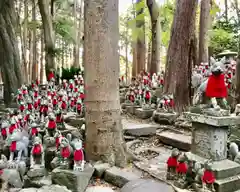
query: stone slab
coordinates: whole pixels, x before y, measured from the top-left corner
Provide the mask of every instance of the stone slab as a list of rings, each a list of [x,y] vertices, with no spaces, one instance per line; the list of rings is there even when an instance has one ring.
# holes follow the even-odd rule
[[[126,102],[125,102],[121,104],[122,109],[126,109],[126,106],[130,106],[134,105],[134,103]]]
[[[162,131],[164,132],[157,133],[157,135],[161,142],[165,144],[170,145],[177,148],[182,150],[189,151],[191,148],[191,141],[192,137],[190,136],[178,133],[176,133],[169,131]]]
[[[65,186],[70,190],[74,192],[84,192],[87,187],[92,176],[94,172],[94,168],[88,165],[86,165],[84,170],[85,171],[81,172],[70,170],[65,170],[57,168],[52,171],[52,180],[53,184],[56,184]]]
[[[147,124],[131,124],[125,127],[124,128],[124,133],[127,134],[135,136],[145,136],[152,135],[156,134],[156,130],[161,127],[157,126],[159,125]]]
[[[202,123],[218,127],[227,127],[231,125],[236,125],[240,124],[240,116],[233,116],[235,115],[229,116],[225,116],[219,117],[203,115],[195,113],[185,112],[184,114],[188,120],[192,121],[193,122]]]
[[[127,182],[138,179],[141,177],[131,172],[128,172],[117,167],[113,167],[111,168],[106,170],[105,174],[104,175],[104,180],[118,187],[123,187]]]
[[[150,179],[137,179],[139,180],[134,180],[129,182],[125,185],[124,185],[120,191],[121,192],[145,192],[147,191],[152,192],[174,192],[174,189],[169,185],[163,182],[157,181]]]
[[[115,192],[109,187],[98,186],[94,186],[92,187],[88,187],[85,192]]]
[[[216,191],[217,192],[233,192],[239,190],[240,190],[240,175],[235,175],[237,176],[230,177],[220,180],[216,180],[215,184],[214,184]]]
[[[144,109],[140,108],[135,110],[135,114],[138,118],[143,119],[147,119],[151,117],[152,117],[153,111],[155,110],[151,109]]]

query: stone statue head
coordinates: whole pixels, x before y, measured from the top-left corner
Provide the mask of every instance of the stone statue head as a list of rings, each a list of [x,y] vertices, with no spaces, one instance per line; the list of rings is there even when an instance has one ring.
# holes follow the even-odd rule
[[[42,144],[42,139],[40,137],[36,136],[37,137],[34,137],[33,145],[37,145]]]
[[[65,147],[69,146],[69,140],[68,139],[64,137],[64,138],[61,139],[60,146],[61,148],[65,148]]]
[[[178,157],[180,155],[180,151],[176,148],[175,147],[172,151],[171,156],[174,157]]]

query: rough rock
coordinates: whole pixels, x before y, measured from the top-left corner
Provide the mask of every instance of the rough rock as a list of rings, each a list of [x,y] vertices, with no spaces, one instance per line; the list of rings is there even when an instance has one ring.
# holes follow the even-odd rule
[[[35,167],[31,169],[27,172],[27,176],[30,178],[40,177],[44,176],[46,172],[45,169],[46,168]]]
[[[81,128],[82,124],[86,121],[85,120],[84,118],[70,117],[67,122],[67,124],[73,127],[80,128]]]
[[[25,177],[24,175],[24,187],[27,188],[25,187],[30,187],[41,188],[43,186],[50,186],[52,183],[51,176],[46,176],[38,178],[30,178],[26,175]]]
[[[79,172],[71,170],[65,170],[57,168],[52,171],[52,182],[55,184],[63,185],[67,187],[70,190],[74,192],[84,192],[87,187],[90,180],[94,172],[94,168],[88,165],[87,164],[83,172]]]
[[[123,187],[127,182],[138,179],[141,177],[131,172],[128,172],[121,169],[117,167],[113,167],[111,168],[106,170],[105,174],[104,175],[104,180],[118,187]]]
[[[121,192],[144,192],[148,191],[153,192],[174,192],[174,190],[171,186],[166,184],[167,183],[162,182],[158,182],[150,179],[140,179],[132,181],[131,181],[124,185],[120,191]]]
[[[124,131],[126,135],[127,134],[135,136],[143,136],[154,135],[156,134],[156,130],[160,127],[158,125],[148,124],[131,124],[126,127],[124,127]]]
[[[85,192],[115,192],[109,187],[95,186],[87,188]]]
[[[18,170],[14,169],[4,169],[4,171],[2,177],[3,178],[8,181],[9,185],[16,188],[22,188],[23,184],[23,182],[21,178],[20,172]]]
[[[94,174],[96,177],[101,178],[106,170],[110,168],[110,165],[107,163],[98,163],[94,165],[94,170],[95,168]]]
[[[136,108],[137,109],[141,108],[141,107],[137,105],[133,105],[131,106],[126,106],[126,111],[131,114],[134,115],[135,115]]]

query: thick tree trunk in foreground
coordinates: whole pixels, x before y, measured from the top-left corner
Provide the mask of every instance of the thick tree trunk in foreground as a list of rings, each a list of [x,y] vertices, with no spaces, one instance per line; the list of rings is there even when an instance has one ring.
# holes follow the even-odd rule
[[[38,0],[38,4],[40,12],[42,19],[44,35],[45,49],[46,52],[45,57],[46,62],[45,63],[45,67],[46,75],[52,67],[53,70],[54,69],[56,68],[55,63],[55,56],[54,33],[52,23],[52,16],[49,7],[49,0]]]
[[[209,59],[208,48],[208,33],[211,16],[210,15],[211,4],[210,3],[211,0],[202,0],[201,3],[200,21],[200,23],[199,28],[200,26],[199,33],[199,63],[203,62],[204,63],[208,63]]]
[[[14,4],[14,0],[2,0],[0,3],[0,53],[2,73],[4,84],[4,101],[6,105],[10,104],[11,100],[11,93],[15,93],[22,83],[22,79],[20,65],[20,60],[19,51],[17,43],[17,40],[14,28],[16,25],[16,17]]]
[[[190,82],[189,74],[191,65],[189,57],[191,57],[191,49],[190,51],[191,43],[191,38],[193,37],[193,33],[195,25],[194,23],[197,5],[197,0],[190,1],[188,0],[177,0],[176,10],[175,12],[173,24],[172,23],[171,37],[167,54],[167,58],[165,79],[166,85],[165,83],[164,91],[165,93],[174,95],[175,103],[175,111],[182,112],[190,103],[190,98],[186,99],[190,94],[189,86]]]
[[[84,22],[85,33],[84,36],[84,47],[85,51],[84,55],[86,64],[85,68],[86,98],[86,152],[88,159],[95,160],[102,160],[122,167],[126,162],[125,144],[123,138],[120,110],[119,89],[119,65],[118,42],[119,35],[118,22],[118,0],[86,0],[85,3],[86,16]]]
[[[151,18],[151,22],[152,40],[152,44],[151,59],[151,63],[149,69],[148,69],[151,74],[156,73],[159,71],[160,67],[160,36],[160,32],[159,28],[160,26],[158,22],[159,14],[159,8],[155,0],[147,0],[147,4]]]
[[[37,35],[36,31],[37,31],[36,27],[32,29],[32,80],[36,80],[38,77],[38,72],[37,67],[38,69],[37,64],[38,66],[37,59],[37,42],[36,35]],[[32,0],[33,7],[32,10],[32,20],[36,22],[36,8],[35,3],[36,5],[36,0]]]

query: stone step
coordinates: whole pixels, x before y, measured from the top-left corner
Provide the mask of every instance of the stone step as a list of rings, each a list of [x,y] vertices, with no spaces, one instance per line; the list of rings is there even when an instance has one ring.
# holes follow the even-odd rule
[[[179,133],[177,133],[170,131],[164,131],[156,134],[162,143],[169,145],[173,147],[175,147],[182,150],[189,151],[191,147],[191,138],[193,137]]]
[[[232,192],[240,190],[240,175],[235,175],[237,176],[229,177],[224,179],[218,180],[215,182],[215,186],[216,192]]]
[[[156,130],[161,127],[159,125],[149,124],[129,124],[125,126],[124,127],[123,129],[125,134],[136,136],[143,136],[154,135],[156,134]]]
[[[135,110],[135,114],[138,118],[143,119],[147,119],[151,117],[152,117],[152,115],[154,111],[153,109],[145,109],[139,108]]]

